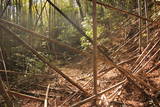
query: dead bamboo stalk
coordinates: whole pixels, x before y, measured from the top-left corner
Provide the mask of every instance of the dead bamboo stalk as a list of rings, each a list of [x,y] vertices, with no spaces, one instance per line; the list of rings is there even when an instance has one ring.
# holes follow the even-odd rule
[[[148,26],[144,28],[136,34],[131,38],[129,39],[124,43],[119,46],[118,49],[115,50],[113,54],[112,52],[112,55],[118,52],[119,50],[120,52],[120,48],[121,49],[125,46],[136,37],[143,33],[144,33],[144,31],[152,25],[154,24],[159,24],[159,22],[157,23],[156,19],[157,20],[156,18],[153,23],[148,24]],[[136,40],[137,40],[137,39],[136,38]]]
[[[155,59],[156,55],[160,52],[160,49],[158,49],[150,59],[144,64],[143,65],[140,69],[136,70],[135,73],[138,73],[143,70],[141,69],[145,69],[144,68],[150,61]]]
[[[157,89],[151,86],[144,81],[138,77],[135,76],[131,74],[131,71],[123,69],[123,68],[116,65],[112,60],[112,59],[107,56],[103,51],[103,50],[99,48],[99,50],[103,53],[104,53],[105,57],[106,60],[109,64],[110,65],[116,68],[117,70],[118,68],[118,71],[131,80],[133,80],[132,83],[133,81],[135,85],[138,81],[141,85],[142,85],[146,87],[146,88],[150,88],[153,92],[157,91]]]
[[[129,78],[129,80],[131,80],[133,83],[139,87],[139,85],[137,84],[137,82],[140,82],[141,83],[141,85],[144,85],[146,88],[150,88],[154,92],[158,90],[153,87],[147,84],[145,81],[141,80],[139,77],[135,77],[135,76],[133,76],[132,74],[130,74],[130,72],[126,70],[125,70],[122,68],[113,63],[113,61],[108,56],[106,56],[106,59],[108,62],[110,62],[110,65],[114,66],[115,68],[117,68],[122,74],[125,75],[127,78]],[[76,107],[76,106],[79,106],[81,105],[88,102],[88,101],[90,101],[95,98],[96,96],[94,95],[82,101],[81,101],[71,106],[71,107]],[[116,84],[116,86],[118,85],[119,86],[123,84],[126,82],[126,79],[119,83],[118,84]],[[117,88],[115,86],[112,86],[112,90],[113,88]],[[97,96],[102,95],[103,93],[100,94],[97,94]],[[101,92],[104,92],[104,93],[108,91],[108,88],[107,91],[104,90],[104,91]],[[120,84],[121,82],[122,84]],[[120,84],[120,85],[118,85],[118,84]],[[135,80],[137,80],[135,81]]]
[[[115,68],[113,67],[111,67],[107,69],[102,69],[97,73],[100,74],[96,77],[99,78],[101,77],[111,70]],[[128,62],[135,60],[138,56],[136,56],[128,60],[124,61],[121,62],[116,65],[121,65]],[[62,106],[67,102],[73,98],[78,92],[79,91],[76,92],[68,99],[60,106]],[[84,87],[86,87],[88,83],[89,84],[92,80],[94,78],[92,78],[86,82],[83,86]]]
[[[44,107],[47,107],[48,101],[48,97],[50,85],[50,83],[47,87],[45,100],[44,103]]]
[[[96,0],[93,0],[93,74],[94,86],[94,90],[93,88],[94,95],[97,95],[97,64],[96,60],[97,50],[97,24],[96,20],[97,22],[96,17]],[[96,97],[93,103],[94,103],[94,106],[97,106],[96,101],[97,101]]]
[[[150,22],[154,22],[152,20],[141,16],[133,13],[131,13],[127,11],[117,8],[114,7],[107,4],[102,3],[97,1],[96,3],[107,8],[118,11],[122,13],[126,14],[137,17],[138,18],[149,21]],[[89,0],[87,1],[91,1],[93,0]]]
[[[142,53],[141,54],[137,59],[134,64],[133,67],[134,69],[136,65],[138,62],[139,64],[139,62],[147,52],[147,51],[150,47],[151,49],[152,43],[149,43]]]
[[[102,76],[111,70],[115,68],[113,67],[109,67],[111,68],[101,70],[101,71],[98,72],[101,73],[97,76],[100,77]],[[118,66],[123,64],[128,63],[136,59],[138,56],[136,56],[128,60],[123,61],[117,64]]]
[[[90,94],[87,92],[78,84],[69,77],[56,67],[50,63],[49,62],[44,56],[42,56],[34,49],[28,44],[23,40],[20,38],[13,32],[7,28],[0,24],[1,28],[5,30],[7,32],[11,34],[11,36],[13,36],[15,40],[16,40],[24,45],[25,47],[26,48],[32,52],[33,54],[37,56],[37,58],[38,58],[44,63],[48,65],[51,69],[59,74],[65,79],[69,82],[74,86],[78,88],[80,90],[87,96]]]
[[[155,66],[150,69],[146,74],[148,74],[155,70],[156,68],[160,67],[160,62],[158,62]]]
[[[0,93],[6,102],[7,106],[10,107],[14,107],[13,103],[10,96],[9,96],[7,91],[5,90],[3,82],[1,78],[1,75],[0,77]]]
[[[7,90],[8,94],[14,96],[22,98],[29,99],[37,101],[44,102],[44,99],[39,98],[35,97],[34,97],[27,95],[17,92],[8,90],[8,92]],[[10,107],[9,105],[8,107]]]
[[[97,92],[97,96],[99,96],[117,87],[118,87],[126,82],[126,80],[125,80],[123,81],[122,81],[112,86],[111,87],[104,90],[98,93]],[[96,99],[96,95],[94,95],[81,101],[77,103],[72,105],[71,107],[77,107],[90,101],[94,99],[95,97]]]
[[[153,46],[147,53],[147,54],[143,56],[141,60],[137,65],[138,66],[134,67],[133,72],[135,72],[140,66],[145,59],[156,47],[160,42],[160,38]]]
[[[46,35],[39,34],[33,31],[21,26],[11,22],[5,20],[0,18],[0,23],[8,25],[16,28],[25,32],[29,33],[34,36],[41,38],[47,41],[49,41],[63,47],[68,49],[72,52],[74,52],[78,53],[82,55],[86,55],[85,56],[87,55],[87,57],[89,53],[85,52],[83,52],[75,48],[61,42],[54,39],[51,39],[45,36]]]

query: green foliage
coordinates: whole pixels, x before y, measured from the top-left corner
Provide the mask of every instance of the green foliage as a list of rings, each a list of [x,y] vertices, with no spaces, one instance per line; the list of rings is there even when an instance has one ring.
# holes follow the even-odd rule
[[[84,21],[82,23],[83,28],[88,36],[92,39],[93,39],[93,35],[92,22],[92,18],[90,17],[85,17]],[[82,37],[80,38],[81,42],[81,46],[85,49],[87,49],[90,45],[91,47],[91,43],[84,37]],[[97,28],[97,37],[101,36],[98,34],[101,34],[104,30],[104,26],[98,25]],[[99,40],[98,42],[100,42]]]

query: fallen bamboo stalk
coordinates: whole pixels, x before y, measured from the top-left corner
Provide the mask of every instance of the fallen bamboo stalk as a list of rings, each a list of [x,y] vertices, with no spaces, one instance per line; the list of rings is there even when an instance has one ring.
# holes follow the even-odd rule
[[[48,99],[48,96],[49,92],[50,84],[49,84],[46,91],[46,95],[44,103],[44,107],[47,107],[48,101],[47,103]]]
[[[113,67],[111,67],[107,69],[103,69],[98,72],[99,74],[97,77],[99,78],[104,75],[111,70],[115,68]],[[120,65],[131,61],[137,58],[139,56],[136,56],[128,60],[124,61],[121,62],[116,65]],[[71,100],[78,92],[79,91],[76,92],[69,98],[65,101],[64,102],[61,106],[62,106],[67,102]],[[83,86],[83,87],[87,87],[85,86],[91,82],[93,78],[92,78],[86,82]],[[101,75],[101,73],[102,73],[102,74]]]
[[[156,19],[155,19],[153,23],[148,24],[149,25],[143,28],[143,29],[141,29],[141,31],[139,31],[137,34],[134,35],[132,38],[129,39],[125,43],[122,44],[118,47],[119,48],[114,51],[114,53],[112,53],[112,55],[118,52],[121,48],[128,44],[130,41],[134,40],[135,37],[139,36],[139,34],[141,34],[144,33],[145,30],[150,27],[151,25],[156,24],[156,25],[159,24],[159,22],[158,23],[155,21]],[[136,39],[137,40],[138,38]],[[156,22],[156,23],[155,22]]]
[[[71,106],[74,107],[79,106],[83,104],[88,102],[94,98],[92,97],[96,97],[97,96],[92,96],[88,98],[73,105]],[[144,86],[148,86],[149,85],[143,82],[145,81],[143,81],[139,80],[144,84],[146,85]],[[157,89],[153,89],[155,88],[149,86],[149,87],[155,91]],[[125,78],[124,83],[126,80]],[[98,93],[97,97],[99,95]],[[122,70],[123,70],[123,69],[122,68]],[[121,85],[122,85],[122,84],[121,83]]]
[[[37,101],[44,102],[44,99],[39,98],[35,97],[34,97],[27,95],[17,92],[8,90],[9,91],[7,91],[9,95],[11,95],[22,98],[29,99]]]
[[[144,64],[143,65],[141,68],[136,71],[133,72],[138,73],[141,71],[143,71],[141,70],[145,68],[145,67],[150,61],[155,59],[157,54],[160,52],[160,49],[158,49],[150,59],[149,57],[149,60]]]
[[[157,64],[149,70],[146,74],[149,74],[150,73],[159,67],[160,67],[160,62],[157,63],[159,64]]]
[[[137,65],[138,66],[134,67],[133,72],[135,72],[140,66],[145,59],[156,47],[160,42],[160,38],[153,46],[147,53],[147,54],[143,56],[141,60]]]
[[[95,95],[92,96],[81,101],[77,103],[72,105],[71,107],[77,107],[92,100],[96,97],[101,95],[119,86],[125,83],[127,81],[125,80],[123,81],[122,81],[118,83],[115,85],[111,86],[111,87],[104,90],[98,93],[97,92],[97,96]]]
[[[83,52],[75,48],[61,42],[54,39],[51,39],[45,36],[46,35],[39,34],[33,31],[21,26],[11,22],[5,20],[0,18],[0,23],[6,24],[10,26],[14,27],[25,32],[29,33],[34,36],[41,38],[47,41],[49,41],[63,47],[68,49],[72,52],[75,52],[80,54],[84,56],[84,55],[87,56],[90,54],[86,52]]]
[[[50,87],[50,91],[59,94],[59,95],[65,95],[67,96],[72,93],[71,92],[67,91],[65,89],[62,88],[52,88],[52,87]],[[47,86],[42,86],[42,85],[36,85],[36,87],[38,87],[40,89],[44,90],[45,89],[47,88]],[[34,85],[35,86],[35,85]]]
[[[135,64],[134,63],[133,67],[134,69],[136,65],[134,65],[137,63],[141,60],[146,53],[149,48],[151,48],[153,40],[147,45],[147,46],[141,54],[137,59],[135,62]]]
[[[116,68],[117,70],[118,68],[118,71],[131,80],[133,80],[132,83],[133,81],[135,85],[137,81],[138,83],[139,81],[139,83],[147,88],[150,88],[153,92],[157,91],[157,89],[151,86],[144,81],[138,77],[135,76],[131,74],[131,71],[123,69],[124,68],[120,67],[113,62],[111,58],[110,58],[104,53],[102,49],[99,48],[101,47],[98,47],[102,54],[103,52],[105,56],[105,59],[109,64],[110,65]]]
[[[114,70],[114,67],[110,67],[110,68],[99,71],[99,73],[103,73],[99,75],[97,76],[100,77],[104,75],[108,72],[112,70],[113,68]],[[136,59],[138,56],[136,56],[128,60],[123,61],[117,64],[118,66],[123,64],[128,63]]]
[[[21,91],[14,89],[12,89],[12,91],[19,92],[19,93],[31,96],[36,97],[44,97],[45,99],[46,94],[38,93],[26,92],[28,91],[20,90]],[[48,95],[48,97],[52,98],[56,98],[56,96],[52,95]]]
[[[50,63],[49,62],[44,56],[42,56],[34,49],[28,44],[23,40],[20,38],[13,32],[7,28],[0,24],[1,28],[5,30],[7,32],[11,34],[12,37],[13,35],[14,39],[15,39],[19,42],[21,43],[29,50],[35,55],[38,57],[36,58],[38,58],[44,63],[48,65],[51,69],[59,74],[70,83],[74,86],[78,88],[80,90],[87,96],[90,94],[84,90],[80,85],[75,82],[69,77],[56,67]]]
[[[106,8],[107,8],[118,11],[119,12],[133,16],[134,16],[141,19],[146,20],[150,22],[155,22],[153,20],[143,17],[133,13],[127,12],[129,11],[124,10],[111,6],[107,4],[102,3],[97,1],[96,3],[100,5],[105,7]],[[89,0],[87,1],[91,1],[93,0]]]

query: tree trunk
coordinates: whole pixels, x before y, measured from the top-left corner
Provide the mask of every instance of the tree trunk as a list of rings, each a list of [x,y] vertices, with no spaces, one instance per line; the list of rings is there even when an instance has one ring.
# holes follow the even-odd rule
[[[80,15],[83,22],[84,16],[84,14],[83,13],[81,4],[79,0],[76,0],[77,4],[79,7]]]

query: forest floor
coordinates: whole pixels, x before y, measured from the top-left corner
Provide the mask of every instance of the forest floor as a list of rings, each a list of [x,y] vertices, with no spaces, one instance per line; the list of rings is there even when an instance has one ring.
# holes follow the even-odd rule
[[[51,84],[48,98],[48,107],[68,107],[68,106],[73,104],[83,98],[80,94],[73,97],[72,99],[68,100],[73,94],[74,93],[76,89],[62,78],[56,74],[51,74],[55,76],[55,78],[51,78],[49,79],[45,78],[45,80],[41,80],[41,82],[35,85],[30,89],[26,92],[32,93],[35,95],[39,96],[44,99],[47,88],[47,84]],[[109,105],[110,103],[110,107],[123,107],[121,106],[130,107],[154,107],[152,103],[152,100],[148,97],[137,88],[129,82],[125,85],[120,90],[116,96],[112,95],[112,93],[116,92],[117,89],[108,92],[100,97],[99,98],[98,103],[101,107],[105,107]],[[75,62],[74,65],[72,64],[61,67],[61,70],[66,74],[70,76],[71,78],[82,86],[89,81],[91,77],[89,74],[91,74],[92,70],[92,64],[90,59],[83,59],[85,60],[79,62]],[[123,76],[115,69],[113,69],[106,74],[102,77],[98,79],[98,89],[99,91],[107,88],[113,85],[118,82],[122,81],[123,80]],[[150,81],[153,85],[160,88],[160,80],[159,76],[160,74],[160,70],[156,70],[151,73],[147,74],[147,75],[142,73],[141,76]],[[21,102],[22,106],[23,107],[44,107],[43,102],[39,102],[31,100],[26,100],[26,99]],[[93,90],[93,86],[90,82],[86,87],[84,87],[88,92],[93,93],[89,90]],[[98,61],[98,70],[102,69],[104,67],[104,63],[100,61]],[[86,103],[81,107],[86,107],[90,106],[90,103]],[[130,64],[125,64],[124,66],[125,68],[130,67]]]

